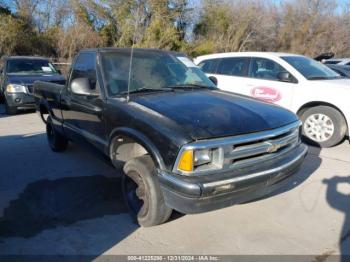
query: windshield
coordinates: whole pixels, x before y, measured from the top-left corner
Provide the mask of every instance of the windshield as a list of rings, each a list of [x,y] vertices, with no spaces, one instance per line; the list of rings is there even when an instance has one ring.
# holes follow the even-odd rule
[[[40,59],[15,59],[11,60],[7,61],[6,73],[9,74],[58,74],[58,72],[56,69],[49,61]]]
[[[309,80],[324,80],[331,79],[340,78],[341,76],[321,63],[309,58],[301,56],[287,56],[283,57],[280,57],[287,62],[303,75],[303,76]]]
[[[131,67],[130,84],[130,92],[138,90],[165,91],[170,90],[175,87],[189,88],[200,87],[215,89],[216,87],[205,75],[201,70],[197,67],[186,57],[181,55],[177,56],[169,53],[140,50],[134,49],[133,58]],[[106,84],[109,91],[110,95],[118,95],[127,93],[128,86],[130,63],[130,50],[126,51],[115,51],[102,53],[101,58]]]

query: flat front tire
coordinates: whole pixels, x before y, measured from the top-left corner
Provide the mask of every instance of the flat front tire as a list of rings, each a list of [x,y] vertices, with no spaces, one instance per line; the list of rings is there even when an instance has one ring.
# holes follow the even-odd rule
[[[124,200],[133,218],[137,221],[140,226],[147,227],[158,225],[167,221],[171,215],[172,209],[166,206],[162,192],[156,174],[156,170],[152,159],[149,154],[129,160],[124,167],[124,172],[122,180],[122,189]]]
[[[310,144],[326,148],[334,146],[340,143],[344,139],[347,129],[347,125],[345,120],[343,116],[339,111],[334,108],[327,106],[318,106],[307,109],[301,116],[301,119],[303,123],[303,127],[302,129],[303,135],[307,142]]]
[[[55,130],[53,126],[51,117],[49,116],[47,119],[46,126],[46,130],[48,142],[50,147],[52,151],[56,152],[60,152],[66,150],[68,146],[68,139],[64,136]]]

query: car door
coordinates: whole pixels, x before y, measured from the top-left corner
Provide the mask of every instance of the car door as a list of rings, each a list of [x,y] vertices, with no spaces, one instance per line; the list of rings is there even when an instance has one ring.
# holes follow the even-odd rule
[[[248,75],[249,77],[243,94],[252,96],[253,97],[267,102],[274,103],[287,108],[291,108],[292,104],[293,96],[293,92],[294,88],[297,83],[296,78],[291,75],[287,70],[278,63],[270,59],[257,57],[252,57],[250,63]],[[289,78],[287,79],[281,80],[281,73],[288,73]]]
[[[217,80],[217,84],[218,88],[226,91],[240,93],[244,93],[244,90],[247,79],[249,66],[250,57],[229,57],[225,58],[220,58],[202,61],[198,66],[209,76],[214,76]]]
[[[62,95],[61,102],[63,110],[62,110],[65,126],[76,140],[89,143],[95,146],[101,150],[103,150],[107,143],[104,116],[104,96],[100,82],[102,80],[97,77],[96,62],[96,52],[82,52],[77,57],[71,72],[71,77],[67,87]],[[78,78],[87,78],[90,84],[91,91],[91,95],[83,95],[74,93],[71,89],[72,82]]]

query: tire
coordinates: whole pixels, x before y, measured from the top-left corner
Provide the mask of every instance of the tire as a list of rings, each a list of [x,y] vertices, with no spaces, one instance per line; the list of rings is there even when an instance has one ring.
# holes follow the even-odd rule
[[[162,192],[156,174],[156,170],[153,162],[149,154],[129,160],[124,167],[124,172],[122,180],[122,189],[124,200],[132,217],[137,221],[140,226],[149,227],[161,224],[167,221],[171,215],[172,209],[166,206]]]
[[[68,145],[68,139],[64,136],[56,131],[53,126],[51,117],[48,117],[46,125],[46,130],[48,142],[50,147],[52,151],[57,152],[61,152],[67,149]]]
[[[308,109],[303,112],[301,116],[301,119],[303,123],[302,134],[307,143],[321,147],[326,148],[334,146],[340,143],[344,138],[347,131],[347,125],[345,120],[343,116],[339,111],[334,108],[327,106],[317,106]]]
[[[5,110],[8,115],[13,115],[17,114],[17,107],[9,106],[6,100],[5,101]]]

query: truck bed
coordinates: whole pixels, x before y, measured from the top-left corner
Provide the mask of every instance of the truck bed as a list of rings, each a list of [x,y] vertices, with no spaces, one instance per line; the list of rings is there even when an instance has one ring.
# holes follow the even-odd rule
[[[61,111],[61,104],[60,106],[61,98],[61,93],[65,86],[65,85],[47,82],[40,81],[36,81],[34,84],[34,88],[33,93],[35,97],[36,107],[37,105],[37,110],[41,115],[45,114],[50,113],[52,120],[62,123],[63,121]]]
[[[36,81],[34,84],[34,92],[33,92],[35,97],[40,100],[44,98],[45,99],[54,99],[59,97],[61,92],[65,85],[47,82],[40,81]],[[59,100],[58,98],[57,102]]]

